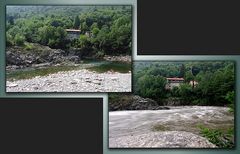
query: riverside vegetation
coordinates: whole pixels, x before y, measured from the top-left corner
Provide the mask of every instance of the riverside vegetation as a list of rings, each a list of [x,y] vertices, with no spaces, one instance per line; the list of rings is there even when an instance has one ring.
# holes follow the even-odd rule
[[[45,76],[58,73],[83,70],[81,73],[86,73],[85,69],[97,74],[105,73],[107,79],[109,74],[120,73],[127,74],[129,81],[126,82],[130,85],[131,75],[131,61],[132,39],[132,15],[131,6],[118,6],[7,6],[6,23],[6,57],[7,83],[7,88],[14,91],[28,91],[34,88],[28,89],[24,88],[24,82],[17,86],[10,86],[18,84],[12,81],[29,79],[33,79],[39,76]],[[129,92],[131,89],[123,89],[119,91]],[[47,91],[47,87],[42,91]],[[99,88],[104,91],[103,87]],[[113,92],[116,92],[113,87]],[[35,88],[39,90],[40,88]]]
[[[198,61],[192,62],[134,62],[133,80],[134,90],[133,94],[109,94],[109,134],[112,147],[145,147],[161,147],[165,148],[174,147],[178,147],[182,148],[187,147],[209,147],[210,145],[201,146],[197,144],[193,146],[185,140],[181,140],[183,143],[176,141],[175,143],[171,143],[172,137],[176,130],[180,136],[183,132],[189,132],[204,137],[218,148],[234,148],[234,117],[235,91],[234,62],[228,61]],[[144,139],[139,145],[135,145],[134,140],[139,137],[143,137],[150,141],[155,141],[150,144],[145,144]],[[158,136],[162,136],[168,134],[166,142],[170,144],[165,144],[158,140]],[[181,79],[181,83],[171,83],[170,79]],[[124,129],[124,122],[128,123]],[[170,83],[174,86],[169,88]],[[146,135],[140,136],[141,132]],[[152,132],[156,132],[153,136]],[[151,139],[152,136],[157,137]],[[175,136],[177,139],[179,136]]]

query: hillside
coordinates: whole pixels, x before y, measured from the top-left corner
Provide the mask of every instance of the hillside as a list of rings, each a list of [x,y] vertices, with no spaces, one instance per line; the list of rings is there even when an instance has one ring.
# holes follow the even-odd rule
[[[102,57],[105,55],[131,54],[132,42],[132,17],[131,6],[7,6],[6,23],[6,41],[7,47],[16,46],[21,46],[29,48],[28,43],[37,43],[55,49],[59,49],[66,50],[72,48],[77,48],[84,55],[94,55],[97,57]]]

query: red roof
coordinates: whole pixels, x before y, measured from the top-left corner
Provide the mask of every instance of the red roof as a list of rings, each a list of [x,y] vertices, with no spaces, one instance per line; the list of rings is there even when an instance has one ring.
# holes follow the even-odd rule
[[[184,81],[184,78],[178,78],[174,77],[176,78],[167,78],[167,80],[173,80]]]
[[[82,30],[76,29],[66,29],[67,32],[80,32]]]

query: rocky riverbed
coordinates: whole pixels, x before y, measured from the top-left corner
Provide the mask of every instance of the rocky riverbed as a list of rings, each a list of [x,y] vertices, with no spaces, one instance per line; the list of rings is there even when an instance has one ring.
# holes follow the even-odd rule
[[[150,147],[171,148],[212,148],[217,147],[210,142],[209,143],[207,139],[200,136],[200,131],[197,125],[203,125],[209,128],[226,129],[233,127],[234,123],[234,118],[233,114],[229,113],[227,107],[196,106],[180,106],[176,107],[169,107],[169,110],[148,110],[126,111],[113,111],[109,112],[109,148],[146,148]]]
[[[89,71],[85,69],[77,70],[63,72],[59,72],[54,74],[50,74],[46,76],[38,76],[31,79],[18,80],[14,81],[6,81],[6,91],[9,92],[131,92],[131,73],[123,73],[113,72],[109,71],[104,73],[98,73],[93,71]]]

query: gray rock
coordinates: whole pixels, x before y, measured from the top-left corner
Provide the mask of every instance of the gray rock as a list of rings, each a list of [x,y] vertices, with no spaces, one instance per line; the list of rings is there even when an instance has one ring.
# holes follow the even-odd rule
[[[101,85],[101,82],[97,80],[93,80],[92,83],[99,85]]]
[[[43,63],[39,64],[36,64],[32,65],[32,67],[37,68],[46,67],[51,65],[51,63]]]
[[[69,83],[73,84],[77,84],[77,81],[72,81]]]
[[[33,87],[34,90],[38,90],[40,88],[36,87]]]
[[[7,81],[7,86],[13,84],[11,83],[18,84],[18,87],[7,87],[6,91],[9,92],[65,92],[130,92],[131,88],[131,74],[123,73],[111,73],[111,74],[104,72],[106,73],[94,73],[85,69],[80,69],[82,70],[76,70],[56,73],[47,75],[48,76],[38,76],[31,79],[18,80],[13,82],[11,81]],[[99,81],[102,79],[108,79],[112,77],[116,77],[119,78],[118,82],[115,82],[111,80],[105,80]],[[130,85],[125,88],[118,88],[120,87],[124,87],[121,85]],[[40,88],[38,89],[33,89],[36,85]],[[33,85],[34,82],[35,85]]]
[[[181,131],[164,131],[162,132],[154,132],[145,134],[137,135],[131,135],[122,137],[112,138],[109,139],[109,147],[112,148],[217,148],[217,146],[211,143],[205,138],[195,134],[189,132]]]
[[[114,81],[117,81],[119,79],[116,77],[111,77],[110,79]]]
[[[12,83],[11,84],[7,84],[7,87],[17,87],[18,85],[19,84]]]
[[[169,109],[169,108],[165,106],[161,106],[155,101],[149,98],[143,98],[137,95],[127,94],[121,94],[123,95],[119,95],[119,100],[115,100],[115,102],[111,102],[112,100],[109,101],[109,109],[110,111],[123,110],[165,110]],[[124,99],[122,101],[122,98],[126,98]]]

